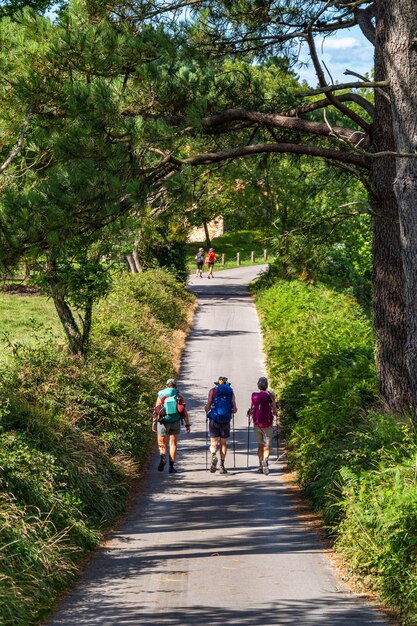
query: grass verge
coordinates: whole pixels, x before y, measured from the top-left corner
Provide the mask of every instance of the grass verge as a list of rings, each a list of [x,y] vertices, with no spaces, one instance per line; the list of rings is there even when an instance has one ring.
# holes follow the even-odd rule
[[[282,420],[289,448],[289,467],[297,471],[298,479],[305,493],[321,513],[338,550],[343,556],[351,575],[364,589],[377,592],[382,600],[399,612],[405,625],[417,624],[417,436],[409,423],[399,423],[396,418],[379,410],[371,324],[353,299],[320,286],[311,286],[298,281],[279,281],[272,285],[262,280],[254,287],[263,329],[266,354],[272,382],[279,390],[283,409]]]
[[[71,357],[48,337],[35,347],[22,346],[0,374],[0,622],[6,626],[30,626],[47,614],[58,594],[70,584],[86,554],[98,544],[102,533],[123,510],[133,480],[149,453],[153,440],[149,417],[157,389],[175,372],[174,362],[178,360],[193,308],[193,297],[167,273],[160,270],[121,278],[117,281],[110,295],[100,306],[96,316],[91,355],[85,360]]]
[[[57,317],[52,301],[43,296],[35,295],[12,295],[0,292],[0,363],[9,357],[10,352],[9,347],[34,346],[38,343],[39,334],[43,335],[48,334],[57,339],[63,339],[62,328]]]

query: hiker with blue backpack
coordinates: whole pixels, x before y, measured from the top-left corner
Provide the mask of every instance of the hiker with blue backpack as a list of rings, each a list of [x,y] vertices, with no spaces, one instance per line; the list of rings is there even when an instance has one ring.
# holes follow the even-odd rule
[[[237,410],[234,393],[227,377],[219,377],[213,388],[209,391],[207,403],[205,409],[209,425],[210,445],[211,459],[210,472],[215,474],[218,464],[217,449],[220,441],[220,463],[219,474],[225,474],[229,473],[225,467],[225,460],[227,452],[227,440],[230,435],[230,425],[233,417]]]
[[[258,391],[253,393],[251,397],[251,406],[249,410],[249,414],[253,421],[255,438],[258,444],[258,449],[259,467],[257,471],[260,474],[269,475],[269,460],[271,444],[273,436],[273,425],[274,419],[278,414],[278,408],[276,403],[275,394],[270,390],[268,390],[268,381],[266,377],[260,377],[257,384]]]
[[[157,434],[157,438],[160,455],[160,461],[158,467],[158,471],[162,472],[166,464],[166,456],[167,440],[169,436],[169,473],[177,473],[175,466],[175,461],[177,449],[177,444],[180,432],[182,422],[185,422],[186,432],[190,433],[190,423],[184,400],[178,390],[174,379],[168,379],[166,383],[166,387],[158,392],[157,399],[152,419],[152,428]]]

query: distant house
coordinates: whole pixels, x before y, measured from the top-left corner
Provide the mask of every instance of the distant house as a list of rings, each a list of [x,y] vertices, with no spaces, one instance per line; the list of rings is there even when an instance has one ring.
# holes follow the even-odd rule
[[[221,216],[217,216],[207,224],[210,240],[220,236],[224,234],[225,230],[224,222],[224,218]],[[188,238],[189,243],[204,241],[206,237],[205,236],[205,232],[203,224],[201,227],[194,227],[190,232]]]

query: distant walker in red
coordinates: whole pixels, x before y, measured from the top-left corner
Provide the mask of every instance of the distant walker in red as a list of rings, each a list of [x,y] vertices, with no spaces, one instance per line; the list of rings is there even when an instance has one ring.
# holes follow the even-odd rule
[[[210,248],[206,256],[206,262],[208,266],[209,270],[208,271],[208,279],[213,278],[213,268],[217,258],[213,248]]]

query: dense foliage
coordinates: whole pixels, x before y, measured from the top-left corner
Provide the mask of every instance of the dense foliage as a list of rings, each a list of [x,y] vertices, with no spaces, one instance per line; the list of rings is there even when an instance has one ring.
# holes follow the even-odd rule
[[[0,491],[2,503],[0,510],[0,617],[3,625],[28,626],[49,609],[56,595],[73,578],[82,557],[99,542],[101,531],[123,511],[132,481],[148,457],[153,439],[149,419],[156,391],[175,371],[192,307],[192,298],[170,275],[159,270],[120,279],[101,306],[94,329],[91,353],[88,359],[73,358],[48,341],[35,348],[21,348],[0,375]]]
[[[382,598],[401,611],[406,623],[414,624],[417,610],[415,550],[417,539],[416,512],[417,508],[416,485],[417,438],[411,425],[382,411],[378,403],[371,325],[355,301],[322,286],[312,286],[299,281],[279,281],[269,286],[267,277],[257,285],[257,303],[265,336],[265,346],[272,382],[279,390],[282,406],[282,421],[288,444],[290,468],[296,469],[303,490],[322,513],[339,550],[344,554],[351,574],[359,578],[364,587],[379,592]]]

